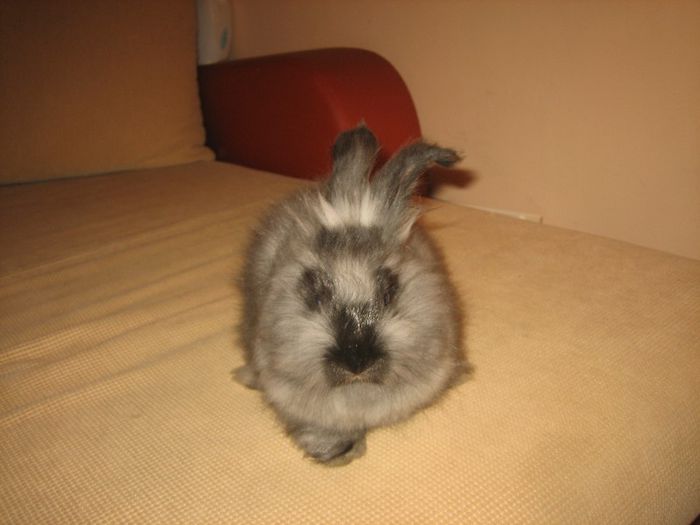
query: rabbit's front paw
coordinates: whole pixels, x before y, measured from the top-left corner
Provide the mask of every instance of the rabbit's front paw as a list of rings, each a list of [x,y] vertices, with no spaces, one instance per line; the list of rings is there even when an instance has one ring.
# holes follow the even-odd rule
[[[308,427],[303,427],[291,431],[291,435],[300,448],[304,450],[308,456],[321,463],[328,466],[338,466],[345,465],[364,454],[366,449],[365,433],[341,434],[323,429]]]

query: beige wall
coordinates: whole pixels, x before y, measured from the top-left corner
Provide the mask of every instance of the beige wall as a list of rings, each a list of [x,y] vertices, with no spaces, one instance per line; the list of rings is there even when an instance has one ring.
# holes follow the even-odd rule
[[[545,223],[599,234],[700,259],[700,0],[579,0],[476,0],[472,1],[348,0],[233,0],[234,56],[241,57],[327,46],[358,46],[376,51],[388,58],[402,74],[414,96],[425,137],[464,152],[463,167],[475,172],[477,181],[465,188],[441,187],[438,197],[454,202],[542,215]]]

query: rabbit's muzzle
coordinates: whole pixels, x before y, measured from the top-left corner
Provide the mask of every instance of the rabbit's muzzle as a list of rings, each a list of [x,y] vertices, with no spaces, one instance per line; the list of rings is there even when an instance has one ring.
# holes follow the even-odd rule
[[[326,374],[331,385],[338,386],[354,383],[381,383],[387,371],[389,359],[377,335],[375,324],[377,313],[372,305],[368,304],[361,305],[350,305],[339,308],[333,316],[333,321],[335,336],[335,344],[327,349],[325,356],[325,366]]]

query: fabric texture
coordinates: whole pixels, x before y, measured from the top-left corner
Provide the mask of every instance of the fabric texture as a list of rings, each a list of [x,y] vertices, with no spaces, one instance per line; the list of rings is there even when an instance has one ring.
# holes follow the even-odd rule
[[[403,424],[369,433],[367,455],[345,467],[329,468],[310,462],[293,446],[257,393],[232,382],[229,371],[243,363],[235,332],[242,302],[234,285],[250,230],[268,204],[304,182],[219,163],[203,162],[171,168],[0,188],[0,443],[0,523],[50,523],[534,523],[689,523],[700,511],[700,262],[613,241],[427,200],[423,220],[442,248],[466,307],[467,350],[476,372],[442,401]]]
[[[190,0],[140,0],[72,1],[68,4],[50,0],[8,0],[0,3],[0,167],[0,182],[26,181],[158,166],[172,165],[214,158],[205,145],[196,81],[196,19],[194,2]]]

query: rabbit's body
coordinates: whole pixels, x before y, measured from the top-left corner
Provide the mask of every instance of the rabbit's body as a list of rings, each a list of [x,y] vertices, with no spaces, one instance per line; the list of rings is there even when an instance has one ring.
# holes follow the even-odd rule
[[[362,126],[341,135],[334,147],[334,171],[326,185],[307,189],[274,206],[255,235],[242,277],[245,305],[242,333],[248,364],[237,373],[241,381],[262,391],[300,447],[319,461],[349,460],[363,452],[366,430],[400,421],[435,400],[447,388],[460,369],[460,319],[457,301],[440,256],[427,235],[415,222],[417,214],[409,202],[418,177],[433,161],[447,166],[457,159],[454,152],[419,142],[404,149],[381,169],[370,184],[368,179],[377,149],[376,139],[366,127]]]

